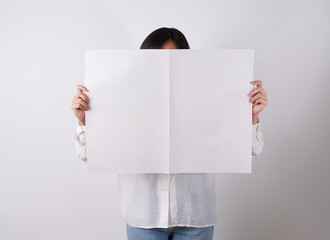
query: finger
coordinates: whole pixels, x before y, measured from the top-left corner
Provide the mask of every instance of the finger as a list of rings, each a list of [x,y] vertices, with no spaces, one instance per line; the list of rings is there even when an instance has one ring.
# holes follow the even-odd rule
[[[267,99],[264,97],[262,96],[256,99],[251,101],[252,104],[256,104],[255,103],[258,99],[262,99],[265,103],[267,103]]]
[[[265,100],[267,103],[268,99],[267,101],[267,96],[263,95],[260,97]]]
[[[255,100],[263,96],[262,95],[261,93],[258,93],[254,95],[249,101],[253,103]]]
[[[267,100],[266,102],[263,98],[259,98],[252,104],[259,104],[265,106],[267,105]]]
[[[71,107],[73,111],[74,110],[78,110],[78,109],[83,111],[87,111],[88,110],[84,107],[85,106],[77,102],[75,103],[73,103]]]
[[[73,101],[75,101],[79,99],[79,95],[80,91],[78,91],[77,94],[74,95]]]
[[[265,96],[267,96],[267,94],[262,87],[260,91],[262,95],[263,94]]]
[[[267,102],[267,98],[265,98],[265,96],[260,93],[256,94],[252,99],[251,97],[250,102],[254,103],[257,99],[261,98]]]
[[[84,106],[87,111],[89,108],[88,104],[82,99],[80,98],[79,97],[78,102]]]
[[[259,86],[262,87],[262,81],[258,80],[254,81],[249,82],[253,85],[257,85],[258,88]]]
[[[74,103],[78,103],[84,106],[84,107],[87,111],[89,108],[88,104],[82,99],[80,97],[78,100],[74,101]]]
[[[251,92],[247,95],[250,97],[253,97],[256,93],[260,92],[262,88],[258,87],[250,91]]]
[[[81,98],[82,99],[87,103],[89,104],[89,99],[86,94],[82,93],[84,92],[79,92],[75,95],[77,95],[77,99]]]
[[[81,99],[87,104],[89,104],[89,98],[84,93],[80,92],[78,92],[74,97],[73,101],[79,101],[77,100]]]
[[[88,90],[85,86],[81,85],[77,85],[77,90],[82,92],[83,91],[88,91]]]

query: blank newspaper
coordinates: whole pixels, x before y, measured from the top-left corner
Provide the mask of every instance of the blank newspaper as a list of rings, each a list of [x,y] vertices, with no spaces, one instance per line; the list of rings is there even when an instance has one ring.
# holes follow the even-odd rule
[[[247,95],[253,87],[250,83],[253,79],[254,49],[220,49],[210,50],[188,49],[140,49],[136,50],[114,49],[112,50],[86,50],[85,55],[85,85],[88,89],[91,110],[86,112],[86,140],[88,169],[92,171],[117,174],[130,173],[251,173],[252,145],[252,106]]]

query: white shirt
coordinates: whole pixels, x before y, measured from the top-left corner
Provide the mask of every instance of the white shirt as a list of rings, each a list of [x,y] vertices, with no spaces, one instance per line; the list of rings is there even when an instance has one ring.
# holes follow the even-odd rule
[[[194,173],[164,174],[151,174],[118,174],[118,178],[120,197],[120,205],[123,216],[127,224],[137,227],[146,228],[152,228],[157,227],[162,228],[166,228],[174,226],[186,226],[201,227],[214,225],[217,220],[216,214],[215,183],[215,173]],[[77,124],[74,141],[75,149],[80,159],[87,163],[85,126],[81,126]],[[263,147],[263,135],[259,128],[260,122],[256,124],[252,124],[252,158],[259,155]]]

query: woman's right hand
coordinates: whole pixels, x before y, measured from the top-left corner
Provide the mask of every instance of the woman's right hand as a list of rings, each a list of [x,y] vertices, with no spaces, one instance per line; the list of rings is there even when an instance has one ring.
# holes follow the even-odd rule
[[[91,110],[90,109],[89,104],[89,100],[87,96],[87,95],[84,94],[83,91],[87,91],[89,90],[85,87],[81,85],[77,85],[77,93],[74,97],[72,103],[71,108],[78,119],[78,123],[82,126],[85,126],[85,111]]]

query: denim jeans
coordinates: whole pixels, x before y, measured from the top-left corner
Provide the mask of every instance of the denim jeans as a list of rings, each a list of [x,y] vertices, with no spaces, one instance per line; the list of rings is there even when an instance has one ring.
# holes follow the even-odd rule
[[[200,227],[182,227],[178,226],[167,228],[153,228],[147,229],[135,227],[126,224],[126,228],[128,240],[212,240],[213,238],[214,226]]]

